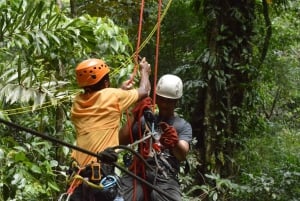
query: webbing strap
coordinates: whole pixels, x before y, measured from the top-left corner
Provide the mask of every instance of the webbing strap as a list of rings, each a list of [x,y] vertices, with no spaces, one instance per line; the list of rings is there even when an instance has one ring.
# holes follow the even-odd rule
[[[101,183],[99,184],[98,185],[91,182],[87,180],[78,174],[75,174],[72,179],[73,180],[77,180],[87,184],[88,186],[98,189],[102,190],[103,189],[104,189],[103,183],[102,185]]]

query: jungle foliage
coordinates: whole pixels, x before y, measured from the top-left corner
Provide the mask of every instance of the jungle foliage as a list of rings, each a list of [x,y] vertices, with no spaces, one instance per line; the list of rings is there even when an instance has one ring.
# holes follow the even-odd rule
[[[184,82],[184,95],[178,107],[178,112],[193,124],[194,141],[189,159],[190,173],[180,175],[183,199],[192,201],[205,200],[259,200],[298,201],[300,196],[300,149],[299,126],[300,96],[299,92],[300,80],[300,1],[276,0],[242,1],[173,0],[161,25],[161,29],[158,76],[169,72],[179,75]],[[112,80],[115,87],[132,72],[134,64],[131,58],[135,50],[139,16],[140,2],[131,0],[106,1],[102,0],[39,1],[19,0],[0,1],[0,117],[69,143],[74,143],[74,130],[69,118],[69,111],[73,95],[79,92],[74,77],[74,67],[81,60],[90,57],[97,57],[106,60],[112,69]],[[0,200],[57,200],[60,194],[66,190],[66,171],[69,165],[69,148],[41,139],[23,131],[0,124]],[[157,21],[157,1],[146,1],[143,26],[143,40],[150,34]],[[154,34],[140,54],[146,56],[154,65],[156,39]],[[167,9],[169,1],[163,0],[163,9]]]
[[[116,75],[113,81],[116,85],[123,76],[127,75],[127,68],[132,69],[132,63],[128,59],[131,48],[129,41],[124,29],[117,26],[109,18],[98,18],[85,15],[75,18],[69,18],[63,11],[59,10],[54,1],[50,2],[42,1],[19,1],[2,1],[0,5],[1,13],[1,27],[0,36],[1,52],[0,77],[1,117],[21,125],[71,143],[75,142],[73,128],[69,121],[69,111],[72,98],[78,91],[74,78],[74,66],[80,61],[89,57],[95,57],[102,58],[109,62]],[[45,200],[45,196],[51,200],[65,187],[65,166],[69,165],[67,161],[69,150],[65,147],[45,141],[20,131],[1,125],[1,174],[1,200]]]

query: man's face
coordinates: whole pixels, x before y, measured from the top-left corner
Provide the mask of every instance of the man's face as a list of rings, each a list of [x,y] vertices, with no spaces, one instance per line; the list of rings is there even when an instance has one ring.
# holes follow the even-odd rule
[[[166,98],[162,97],[158,95],[156,95],[156,102],[158,107],[161,114],[166,113],[173,113],[174,109],[175,109],[177,100]]]

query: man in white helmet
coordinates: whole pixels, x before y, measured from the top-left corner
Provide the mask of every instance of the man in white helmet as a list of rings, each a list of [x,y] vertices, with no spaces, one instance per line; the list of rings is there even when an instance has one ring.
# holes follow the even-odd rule
[[[151,201],[169,201],[170,197],[174,200],[178,201],[182,200],[181,196],[180,185],[177,178],[181,162],[185,160],[189,150],[189,144],[192,139],[192,129],[190,123],[178,116],[174,112],[178,100],[182,97],[183,91],[183,86],[182,81],[178,76],[170,74],[166,74],[159,79],[156,88],[156,103],[158,107],[158,114],[154,115],[155,126],[161,135],[159,141],[158,140],[149,148],[146,141],[142,143],[143,145],[139,146],[139,152],[153,168],[150,170],[144,166],[142,160],[133,160],[132,164],[129,168],[138,175],[169,195],[169,198],[144,185],[130,176],[126,175],[122,176],[122,192],[125,201],[142,201],[146,200]],[[120,131],[119,138],[121,144],[129,144],[131,139],[137,140],[142,137],[139,133],[144,133],[146,126],[147,119],[145,114],[141,121],[138,120],[136,115],[134,113],[135,118],[130,126],[127,122],[125,125]],[[151,108],[144,105],[140,108],[145,111]],[[148,151],[152,149],[157,150],[156,154],[150,153]]]

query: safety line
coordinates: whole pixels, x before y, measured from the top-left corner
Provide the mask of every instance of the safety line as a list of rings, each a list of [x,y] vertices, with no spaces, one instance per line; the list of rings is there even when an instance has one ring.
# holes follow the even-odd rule
[[[133,76],[131,77],[131,81],[133,80],[139,66],[139,60],[138,62],[139,58],[140,46],[142,31],[143,18],[144,8],[144,0],[141,1],[140,15],[139,22],[138,33],[136,49],[134,58],[135,64],[134,73],[133,71]]]
[[[71,100],[71,97],[79,93],[80,92],[77,92],[70,95],[66,96],[65,96],[61,98],[57,99],[54,100],[58,102],[55,104],[53,104],[53,101],[49,101],[44,103],[40,105],[25,106],[23,107],[10,109],[4,110],[0,110],[0,112],[1,112],[6,115],[14,115],[21,114],[29,112],[31,112],[47,108],[51,107],[55,107],[58,106],[58,105]],[[33,106],[36,106],[36,109],[33,110]],[[80,91],[79,89],[78,91]]]

